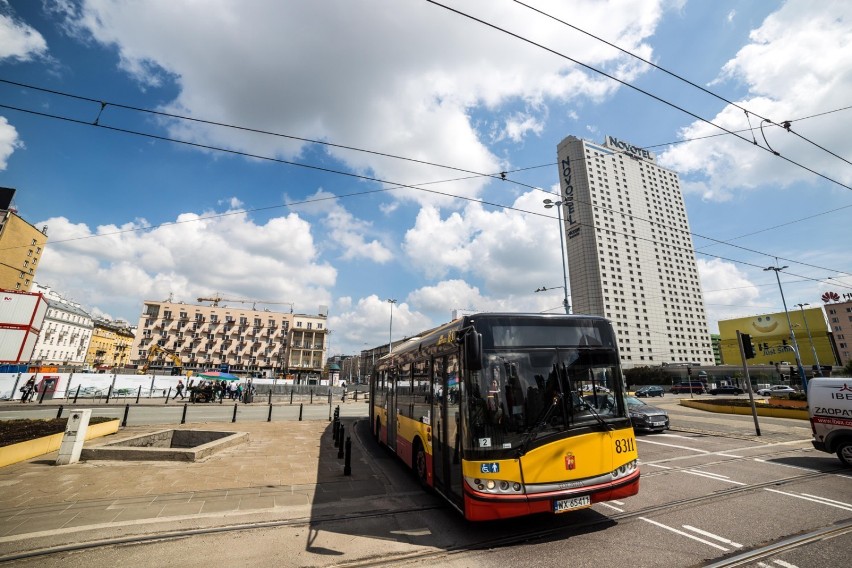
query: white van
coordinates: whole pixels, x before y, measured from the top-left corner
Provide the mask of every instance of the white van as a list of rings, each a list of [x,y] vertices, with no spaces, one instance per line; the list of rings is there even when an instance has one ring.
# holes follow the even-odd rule
[[[808,382],[808,406],[813,435],[812,443],[817,450],[837,454],[838,458],[846,465],[852,467],[852,378],[827,378],[815,377]]]

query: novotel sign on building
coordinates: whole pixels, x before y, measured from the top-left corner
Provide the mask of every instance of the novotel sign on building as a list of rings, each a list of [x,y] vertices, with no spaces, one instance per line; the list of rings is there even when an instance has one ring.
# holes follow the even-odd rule
[[[617,139],[617,138],[611,136],[607,136],[605,145],[610,148],[622,151],[636,157],[648,160],[655,161],[655,155],[647,150]]]

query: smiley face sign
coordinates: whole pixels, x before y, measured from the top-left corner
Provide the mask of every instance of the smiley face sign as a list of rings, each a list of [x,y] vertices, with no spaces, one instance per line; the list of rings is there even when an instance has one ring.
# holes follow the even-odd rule
[[[755,321],[751,322],[753,327],[758,333],[765,334],[771,333],[776,330],[779,324],[773,315],[765,315],[763,316],[758,316]]]

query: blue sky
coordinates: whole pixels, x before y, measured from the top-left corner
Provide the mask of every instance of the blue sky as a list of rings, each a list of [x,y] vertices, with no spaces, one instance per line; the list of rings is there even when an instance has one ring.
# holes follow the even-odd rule
[[[714,97],[514,1],[475,0],[445,4],[538,44],[531,44],[424,0],[396,2],[330,0],[325,2],[6,1],[0,0],[0,185],[17,188],[16,205],[24,219],[47,228],[50,240],[36,278],[96,314],[137,322],[145,299],[188,301],[218,293],[225,297],[290,302],[303,314],[329,305],[332,353],[349,353],[387,341],[392,297],[394,339],[448,320],[452,309],[561,311],[561,290],[535,294],[534,289],[562,283],[558,223],[540,203],[557,184],[556,144],[570,134],[601,142],[607,134],[653,150],[661,163],[681,174],[711,329],[718,320],[783,309],[771,264],[791,267],[781,275],[787,303],[819,305],[822,292],[852,290],[848,225],[852,215],[852,143],[847,128],[852,114],[852,7],[846,2],[532,1],[530,5],[636,54],[730,101]],[[623,79],[654,98],[573,63],[567,57]],[[742,134],[747,142],[721,131],[696,116]],[[789,132],[760,122],[792,120]],[[506,181],[469,173],[492,174],[509,171]],[[256,131],[331,143],[322,145]]]

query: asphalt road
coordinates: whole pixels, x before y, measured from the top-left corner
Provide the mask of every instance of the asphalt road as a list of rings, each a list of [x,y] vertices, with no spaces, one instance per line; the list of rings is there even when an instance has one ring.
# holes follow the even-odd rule
[[[640,495],[561,515],[479,524],[469,524],[434,495],[423,493],[399,461],[372,444],[363,420],[355,430],[400,498],[395,507],[379,509],[365,501],[363,515],[355,518],[313,514],[303,522],[216,534],[100,548],[18,562],[23,566],[85,565],[94,568],[121,565],[166,566],[208,566],[214,557],[216,565],[292,566],[414,566],[487,567],[520,565],[533,568],[568,565],[580,568],[612,564],[645,567],[737,566],[742,565],[781,568],[846,568],[852,548],[852,470],[844,469],[835,456],[815,451],[810,443],[810,429],[805,421],[760,418],[762,436],[756,437],[752,417],[710,414],[678,406],[673,396],[652,401],[670,412],[672,431],[638,436],[642,477]],[[346,405],[341,408],[365,411],[366,405]],[[312,409],[327,412],[327,406]]]

